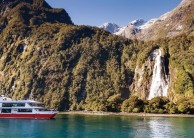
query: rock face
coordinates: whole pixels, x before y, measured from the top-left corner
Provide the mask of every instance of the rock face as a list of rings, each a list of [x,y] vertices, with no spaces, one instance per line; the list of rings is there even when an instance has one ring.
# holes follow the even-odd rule
[[[148,61],[144,63],[141,67],[137,66],[135,70],[135,73],[133,83],[130,88],[130,90],[132,93],[132,95],[135,95],[139,97],[144,100],[148,99],[150,89],[151,81],[151,77],[152,67],[151,62],[149,59]]]

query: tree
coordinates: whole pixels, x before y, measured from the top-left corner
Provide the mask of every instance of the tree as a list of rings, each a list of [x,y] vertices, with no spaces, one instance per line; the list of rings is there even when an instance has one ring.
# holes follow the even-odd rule
[[[143,110],[143,101],[142,100],[135,96],[131,96],[131,97],[123,102],[121,106],[121,110],[124,112],[142,112]]]

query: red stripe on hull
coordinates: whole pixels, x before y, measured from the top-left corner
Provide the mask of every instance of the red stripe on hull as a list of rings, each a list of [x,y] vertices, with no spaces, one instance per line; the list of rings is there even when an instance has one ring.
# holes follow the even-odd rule
[[[57,114],[0,114],[0,118],[8,118],[23,119],[50,119],[55,118],[53,117]]]

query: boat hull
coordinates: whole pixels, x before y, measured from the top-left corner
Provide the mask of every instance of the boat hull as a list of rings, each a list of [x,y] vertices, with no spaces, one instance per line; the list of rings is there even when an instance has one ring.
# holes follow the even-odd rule
[[[20,119],[50,119],[54,118],[56,114],[2,114],[1,112],[0,117],[1,118],[5,118]]]

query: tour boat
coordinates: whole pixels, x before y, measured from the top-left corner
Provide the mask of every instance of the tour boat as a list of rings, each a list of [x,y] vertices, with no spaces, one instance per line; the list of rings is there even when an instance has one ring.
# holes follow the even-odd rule
[[[43,103],[32,100],[13,100],[10,98],[8,98],[3,95],[1,95],[0,98],[0,118],[4,118],[27,119],[50,119],[54,118],[54,117],[57,113],[57,111],[53,110],[52,110],[45,108]]]

